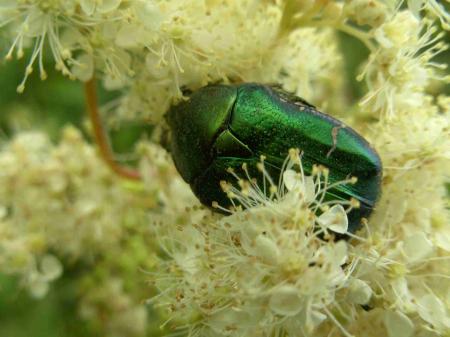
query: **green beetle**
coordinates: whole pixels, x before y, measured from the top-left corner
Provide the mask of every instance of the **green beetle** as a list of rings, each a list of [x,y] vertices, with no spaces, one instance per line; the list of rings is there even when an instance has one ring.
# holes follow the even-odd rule
[[[354,185],[340,185],[327,191],[328,198],[347,200],[354,198],[360,202],[360,207],[349,212],[349,231],[354,232],[360,227],[361,219],[369,216],[380,193],[382,167],[380,158],[365,139],[343,123],[316,110],[313,106],[302,99],[284,91],[280,87],[251,83],[234,85],[210,85],[193,92],[188,99],[172,107],[167,114],[167,121],[171,131],[170,149],[176,166],[183,179],[190,185],[194,193],[202,203],[210,207],[214,201],[225,207],[229,206],[230,202],[220,187],[220,181],[226,180],[232,183],[233,179],[226,169],[241,167],[243,163],[249,163],[248,167],[255,167],[263,154],[266,158],[265,162],[271,169],[270,175],[280,173],[280,169],[290,147],[303,150],[302,162],[306,175],[311,172],[313,164],[320,164],[330,169],[329,182],[342,181],[350,176],[358,177]]]

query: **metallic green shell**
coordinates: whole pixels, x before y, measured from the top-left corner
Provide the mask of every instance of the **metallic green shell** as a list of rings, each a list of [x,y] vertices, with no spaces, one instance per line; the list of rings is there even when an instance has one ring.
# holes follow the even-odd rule
[[[303,151],[302,162],[306,173],[311,172],[312,164],[322,164],[330,169],[330,182],[343,180],[354,175],[359,179],[355,185],[342,185],[329,191],[328,198],[348,199],[352,197],[360,201],[362,207],[349,213],[349,230],[354,231],[359,228],[362,217],[368,217],[380,193],[382,166],[379,157],[366,140],[349,127],[337,120],[318,111],[309,103],[278,88],[259,84],[249,83],[237,85],[212,85],[199,89],[185,101],[171,108],[168,114],[167,119],[172,132],[171,151],[176,166],[185,181],[189,183],[193,191],[202,203],[210,207],[214,200],[223,206],[229,206],[230,202],[220,187],[220,180],[235,181],[227,172],[228,167],[240,168],[244,162],[249,163],[249,167],[255,167],[261,155],[265,155],[271,175],[279,175],[281,166],[290,148],[298,148]]]

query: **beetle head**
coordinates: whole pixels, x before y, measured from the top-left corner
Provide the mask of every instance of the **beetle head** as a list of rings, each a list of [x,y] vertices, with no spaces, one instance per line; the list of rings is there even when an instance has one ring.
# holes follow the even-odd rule
[[[182,101],[176,105],[171,107],[167,115],[167,120],[171,133],[170,149],[176,166],[181,175],[186,182],[190,183],[204,171],[211,163],[213,159],[212,147],[216,139],[220,132],[227,128],[232,109],[237,96],[237,87],[221,85],[210,85],[202,88],[196,91],[186,100]]]

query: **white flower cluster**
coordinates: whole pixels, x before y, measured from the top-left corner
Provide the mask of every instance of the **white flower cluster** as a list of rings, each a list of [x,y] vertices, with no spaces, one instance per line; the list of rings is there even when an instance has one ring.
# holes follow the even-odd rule
[[[65,131],[64,141],[55,149],[43,133],[29,133],[21,134],[3,149],[0,159],[2,168],[1,183],[1,194],[2,206],[5,211],[3,218],[5,224],[12,221],[8,226],[11,231],[24,231],[23,225],[27,227],[26,232],[33,232],[35,249],[42,250],[49,244],[68,256],[76,256],[93,246],[110,244],[120,237],[123,229],[111,220],[118,217],[127,207],[127,198],[121,198],[118,192],[125,189],[119,184],[112,188],[114,177],[98,157],[94,149],[85,143],[77,130],[70,128]],[[17,253],[15,256],[26,265],[30,258]],[[55,225],[48,223],[48,212],[51,212]],[[113,208],[107,207],[108,203],[117,205]],[[20,241],[26,244],[28,240],[24,238]],[[88,179],[93,181],[87,184]]]
[[[57,69],[70,78],[87,82],[95,73],[108,89],[121,89],[122,96],[114,108],[121,116],[145,118],[160,127],[163,115],[185,87],[193,90],[210,82],[275,82],[303,97],[332,114],[344,114],[378,151],[383,163],[383,193],[367,225],[347,241],[334,241],[335,234],[347,232],[347,211],[357,203],[323,202],[322,197],[328,170],[318,167],[311,177],[302,176],[298,155],[292,154],[279,186],[271,182],[262,163],[260,169],[273,193],[270,199],[250,181],[239,180],[241,189],[223,183],[225,193],[247,206],[226,217],[202,208],[174,169],[172,163],[157,145],[141,148],[143,183],[128,188],[101,163],[92,147],[83,142],[73,128],[66,131],[61,145],[54,147],[40,134],[20,134],[0,151],[0,271],[21,275],[35,295],[44,295],[50,282],[61,275],[66,258],[84,259],[101,251],[102,258],[94,264],[106,285],[100,291],[95,278],[87,277],[83,282],[89,295],[82,303],[82,317],[101,317],[104,306],[114,312],[107,328],[116,333],[142,335],[146,322],[138,298],[144,296],[137,278],[138,267],[152,270],[151,280],[158,292],[149,302],[167,312],[158,324],[189,336],[346,336],[433,337],[450,335],[450,223],[445,185],[450,171],[450,97],[439,94],[441,84],[449,80],[443,65],[436,63],[435,56],[447,49],[437,25],[448,30],[450,17],[438,0],[362,0],[334,1],[312,0],[239,1],[197,0],[3,0],[0,4],[0,28],[12,45],[5,58],[23,57],[27,47],[32,51],[19,92],[25,90],[25,82],[37,65],[42,79],[47,77],[44,67],[44,53],[52,55]],[[370,53],[358,79],[367,90],[360,102],[349,102],[337,34],[338,30],[361,41]],[[154,269],[153,235],[161,245],[162,255]],[[136,230],[138,224],[147,223],[150,218],[152,229]],[[119,254],[123,251],[133,251],[128,259]]]
[[[249,0],[230,2],[225,5],[218,1],[145,1],[141,0],[123,1],[119,0],[107,1],[24,0],[20,1],[9,0],[0,5],[0,27],[4,25],[13,39],[7,58],[13,57],[15,51],[18,58],[24,57],[24,48],[31,45],[33,50],[23,81],[18,88],[19,93],[25,89],[25,83],[37,63],[42,79],[47,77],[43,62],[47,42],[58,70],[72,79],[89,80],[96,71],[108,89],[126,89],[116,109],[121,116],[130,117],[138,116],[158,122],[182,87],[197,88],[213,81],[267,81],[284,83],[286,87],[311,99],[333,98],[338,95],[335,89],[339,84],[338,76],[332,76],[340,71],[337,43],[331,30],[318,31],[314,28],[293,32],[280,30],[280,25],[285,21],[284,4],[276,2],[270,5]],[[223,18],[228,18],[228,23],[222,25]],[[335,78],[335,82],[327,81],[331,76]]]
[[[93,147],[84,141],[79,131],[73,128],[66,128],[59,145],[52,145],[47,136],[39,132],[22,132],[8,143],[3,144],[0,159],[1,172],[0,179],[0,273],[16,275],[33,296],[41,298],[48,292],[51,282],[60,277],[64,269],[76,270],[76,263],[84,265],[85,269],[72,280],[80,297],[80,316],[92,322],[101,321],[113,337],[121,328],[130,336],[141,336],[147,329],[147,318],[146,309],[142,303],[145,291],[141,288],[134,287],[137,278],[145,279],[139,268],[150,268],[155,260],[150,257],[154,250],[153,241],[147,229],[146,209],[155,207],[157,198],[156,193],[129,184],[117,178],[101,160]],[[98,319],[106,314],[108,319]]]
[[[450,284],[446,282],[450,268],[450,227],[443,216],[445,205],[438,205],[442,198],[437,192],[442,186],[442,181],[435,180],[436,186],[428,186],[436,195],[434,200],[423,201],[419,196],[413,201],[423,204],[406,205],[407,201],[400,196],[415,189],[404,180],[392,185],[401,190],[391,191],[389,183],[385,194],[398,196],[395,201],[383,199],[364,236],[355,236],[349,241],[334,241],[332,233],[346,233],[347,227],[346,211],[339,201],[323,202],[321,197],[326,185],[327,170],[316,168],[312,177],[302,176],[298,153],[292,152],[279,184],[274,184],[261,162],[260,169],[266,180],[264,184],[273,194],[269,197],[251,181],[239,180],[240,190],[225,182],[223,188],[230,198],[249,208],[236,210],[230,216],[222,217],[198,208],[188,209],[183,211],[166,209],[167,214],[177,214],[179,222],[170,216],[161,216],[154,224],[156,237],[161,241],[164,257],[151,279],[159,294],[150,303],[168,309],[169,326],[178,333],[192,336],[327,336],[331,333],[344,336],[442,336],[450,330],[450,316],[445,301],[450,289]],[[403,218],[409,207],[423,218],[407,220]],[[435,220],[426,208],[426,201],[436,209]],[[358,207],[350,202],[346,207]],[[379,219],[380,213],[389,219]],[[425,184],[432,182],[422,177]]]
[[[396,13],[391,19],[386,21],[374,30],[374,36],[379,45],[378,50],[372,54],[366,68],[361,76],[365,76],[369,91],[362,103],[364,105],[371,101],[371,108],[375,110],[381,110],[391,117],[400,110],[405,110],[426,104],[423,93],[433,80],[442,80],[449,81],[450,77],[441,76],[439,71],[445,69],[445,65],[439,64],[433,61],[434,57],[447,49],[447,45],[443,41],[437,42],[444,36],[444,32],[436,34],[437,29],[430,20],[425,19],[421,21],[409,11],[405,11]]]
[[[350,260],[346,241],[335,242],[322,239],[332,237],[331,232],[346,233],[348,221],[342,201],[320,202],[328,186],[327,180],[328,169],[316,168],[312,176],[302,176],[299,153],[292,150],[279,185],[274,185],[265,169],[263,160],[259,166],[268,188],[274,193],[268,198],[253,182],[239,179],[241,190],[237,190],[231,183],[222,186],[230,197],[251,208],[244,210],[238,210],[228,217],[220,217],[201,209],[190,209],[184,212],[192,221],[179,226],[173,226],[171,217],[163,217],[155,222],[155,235],[160,239],[164,253],[171,258],[161,264],[152,279],[160,294],[151,301],[169,308],[171,320],[193,321],[186,329],[191,336],[249,336],[284,335],[297,336],[299,332],[310,333],[327,318],[337,322],[333,312],[340,305],[335,293],[351,286],[354,304],[366,304],[370,298],[370,288],[362,281],[350,278],[356,260]],[[353,206],[349,202],[348,211]]]

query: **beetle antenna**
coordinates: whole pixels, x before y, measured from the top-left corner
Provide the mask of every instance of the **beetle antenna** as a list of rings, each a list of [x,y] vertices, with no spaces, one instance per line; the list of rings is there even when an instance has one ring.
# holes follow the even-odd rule
[[[93,134],[94,140],[98,147],[102,158],[109,167],[118,175],[128,179],[141,180],[141,176],[138,171],[121,165],[115,160],[108,137],[105,131],[100,115],[97,102],[97,94],[95,77],[93,76],[90,80],[86,82],[84,87],[88,114],[93,130]]]

